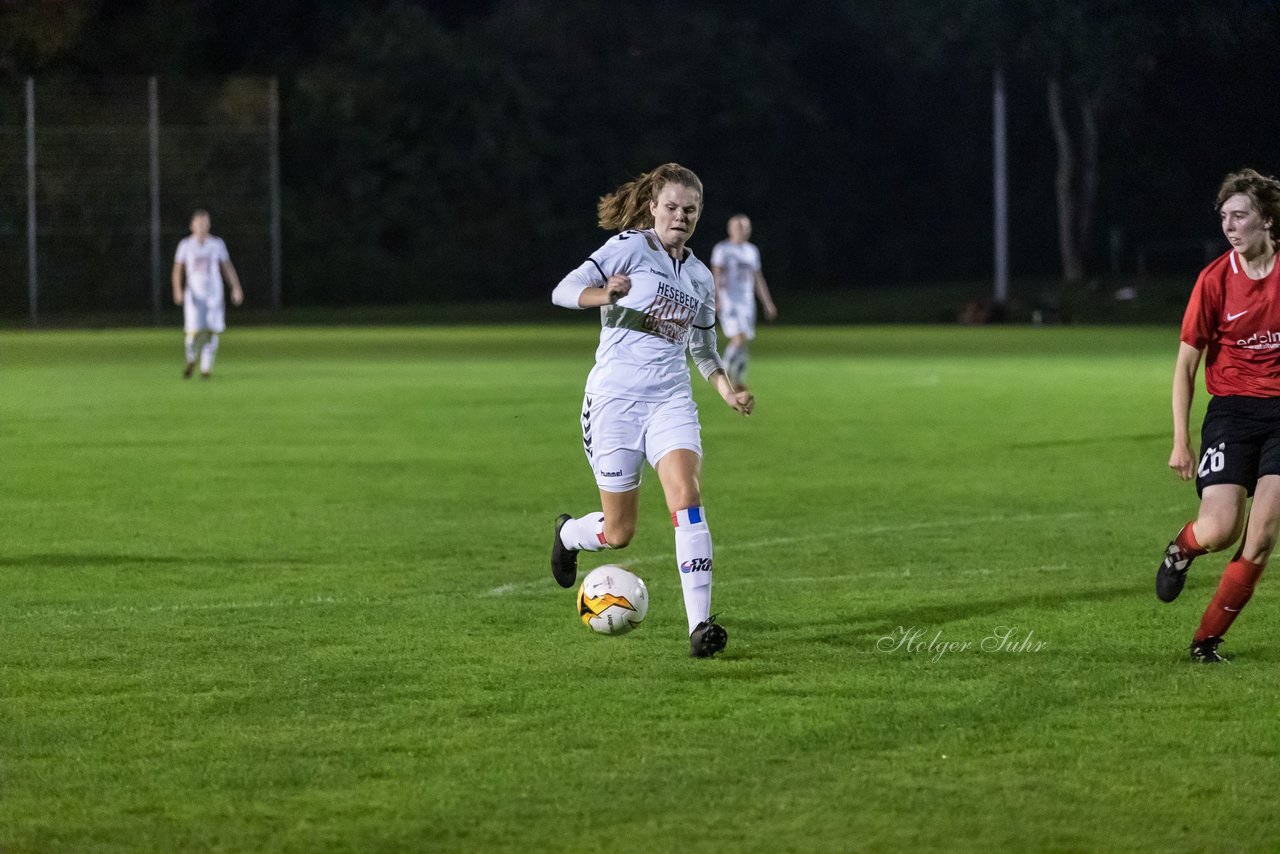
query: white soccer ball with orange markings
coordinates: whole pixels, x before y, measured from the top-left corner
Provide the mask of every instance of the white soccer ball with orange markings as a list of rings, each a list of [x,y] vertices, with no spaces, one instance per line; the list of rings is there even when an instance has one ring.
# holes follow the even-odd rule
[[[605,565],[596,568],[586,575],[579,588],[577,596],[577,605],[579,616],[585,625],[599,633],[613,635],[625,634],[640,624],[648,613],[648,592],[645,584],[641,578],[625,568],[615,565]]]

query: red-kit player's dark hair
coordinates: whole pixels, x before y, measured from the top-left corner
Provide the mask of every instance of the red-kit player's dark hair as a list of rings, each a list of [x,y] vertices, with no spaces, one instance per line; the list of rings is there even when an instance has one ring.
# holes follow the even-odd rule
[[[1215,210],[1220,210],[1225,201],[1235,194],[1245,194],[1260,215],[1271,222],[1270,232],[1273,239],[1280,243],[1280,181],[1273,177],[1260,175],[1256,170],[1246,168],[1230,174],[1224,180],[1217,195]]]

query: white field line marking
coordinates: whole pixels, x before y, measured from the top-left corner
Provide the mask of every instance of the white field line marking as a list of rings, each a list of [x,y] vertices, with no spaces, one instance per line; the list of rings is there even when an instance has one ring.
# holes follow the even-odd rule
[[[876,579],[907,578],[912,577],[912,566],[889,570],[871,570],[827,576],[749,576],[735,577],[732,582],[736,586],[751,586],[759,583],[778,584],[829,584],[835,582],[863,582]],[[531,592],[553,593],[554,589],[542,581],[509,583],[489,590],[484,595],[490,597],[501,597],[520,592],[527,594]],[[995,570],[982,568],[956,570],[950,573],[951,577],[989,576],[996,574]],[[1049,572],[1062,571],[1070,567],[1067,563],[1027,567],[1023,568],[1022,572]],[[640,561],[631,561],[628,565],[633,565]]]
[[[15,615],[13,619],[32,619],[46,617],[102,616],[113,614],[144,614],[289,608],[340,605],[386,605],[391,603],[391,599],[376,599],[365,597],[350,599],[318,595],[313,597],[290,599],[157,604],[140,606],[127,604],[96,608],[42,608]]]
[[[929,521],[837,529],[805,536],[780,537],[743,543],[731,543],[730,549],[754,549],[830,538],[905,532],[925,529],[960,528],[1003,523],[1027,523],[1125,515],[1129,515],[1128,511],[1117,510],[1098,513],[1081,511],[1047,514],[994,515],[983,517],[937,521]],[[511,582],[497,586],[480,595],[489,597],[499,597],[539,590],[548,590],[545,580]],[[769,582],[788,581],[793,582],[865,579],[879,577],[898,577],[909,573],[909,569],[884,572],[870,572],[847,576],[831,576],[809,579],[798,577],[770,577]],[[673,556],[668,553],[659,555],[647,555],[625,560],[628,567],[671,561]],[[1067,569],[1066,563],[1034,567],[1041,572]],[[991,570],[966,570],[961,574],[988,574]],[[1178,504],[1160,512],[1173,512],[1185,508]],[[750,580],[745,578],[736,578],[734,584]]]

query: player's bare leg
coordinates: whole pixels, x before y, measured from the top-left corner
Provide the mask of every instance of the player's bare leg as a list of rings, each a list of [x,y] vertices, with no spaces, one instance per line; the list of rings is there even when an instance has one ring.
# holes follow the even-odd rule
[[[551,556],[552,575],[560,586],[570,588],[576,583],[578,551],[594,551],[625,548],[633,539],[637,525],[639,490],[621,492],[600,491],[602,512],[588,514],[576,519],[568,514],[563,514],[557,518]]]
[[[1161,601],[1172,602],[1177,598],[1183,588],[1188,570],[1193,560],[1201,555],[1226,549],[1237,541],[1245,528],[1247,492],[1241,485],[1218,484],[1204,487],[1198,518],[1187,523],[1167,548],[1156,575],[1156,594]]]

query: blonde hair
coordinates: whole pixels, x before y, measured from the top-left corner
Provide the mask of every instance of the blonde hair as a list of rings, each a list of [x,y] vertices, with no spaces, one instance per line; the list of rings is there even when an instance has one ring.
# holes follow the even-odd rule
[[[1216,200],[1215,209],[1220,211],[1224,203],[1232,196],[1238,194],[1246,195],[1260,215],[1271,221],[1270,233],[1273,239],[1280,243],[1280,182],[1276,178],[1263,176],[1255,170],[1246,168],[1226,176],[1220,188]]]
[[[597,206],[599,227],[613,231],[653,227],[654,221],[649,206],[668,184],[676,184],[696,190],[699,196],[699,209],[702,204],[703,187],[699,178],[690,170],[676,163],[666,163],[620,186],[613,192],[600,198]]]

